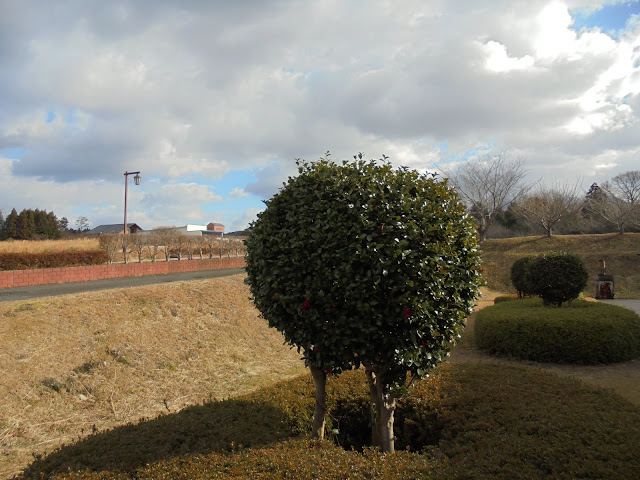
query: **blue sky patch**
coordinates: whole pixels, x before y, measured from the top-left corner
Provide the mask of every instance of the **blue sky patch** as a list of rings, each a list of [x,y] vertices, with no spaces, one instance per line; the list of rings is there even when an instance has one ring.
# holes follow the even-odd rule
[[[640,14],[640,0],[635,0],[613,5],[606,5],[596,11],[577,10],[572,12],[574,20],[573,30],[579,31],[583,28],[599,28],[604,32],[614,37],[618,37],[618,33],[625,28],[627,21],[634,15]]]
[[[22,148],[7,148],[9,149],[4,149],[0,150],[0,156],[14,160],[18,160],[22,158],[26,154],[27,150],[28,149]]]

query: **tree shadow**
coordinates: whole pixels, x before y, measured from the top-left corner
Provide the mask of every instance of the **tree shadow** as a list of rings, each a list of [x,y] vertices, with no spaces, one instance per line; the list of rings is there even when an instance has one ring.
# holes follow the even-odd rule
[[[263,446],[284,440],[292,436],[291,428],[283,421],[283,411],[262,402],[230,399],[189,407],[175,414],[170,414],[90,435],[73,444],[65,445],[49,454],[37,458],[24,472],[20,478],[44,478],[61,473],[86,470],[130,473],[145,465],[179,456],[229,452],[241,448]]]

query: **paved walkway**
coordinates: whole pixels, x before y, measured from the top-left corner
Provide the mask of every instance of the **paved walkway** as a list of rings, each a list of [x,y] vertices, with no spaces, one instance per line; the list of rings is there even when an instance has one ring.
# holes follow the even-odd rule
[[[615,299],[611,300],[598,300],[602,302],[624,307],[634,311],[640,315],[640,300],[632,299]]]
[[[0,302],[23,300],[42,297],[55,296],[99,290],[119,288],[135,287],[154,284],[205,279],[238,274],[244,272],[245,268],[232,268],[228,269],[206,270],[169,274],[138,276],[107,279],[59,284],[52,284],[0,289]]]

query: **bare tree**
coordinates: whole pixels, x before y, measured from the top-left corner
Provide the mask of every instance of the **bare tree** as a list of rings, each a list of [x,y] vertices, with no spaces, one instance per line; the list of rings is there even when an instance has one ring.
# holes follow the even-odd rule
[[[87,217],[85,216],[81,216],[76,219],[76,226],[78,227],[78,231],[79,233],[87,231],[89,226],[89,221]]]
[[[142,263],[144,256],[144,251],[148,248],[149,244],[149,239],[150,241],[149,235],[139,234],[129,235],[130,240],[129,242],[131,245],[133,251],[135,251],[138,257],[138,262]]]
[[[583,196],[579,188],[578,184],[571,186],[567,184],[557,184],[551,187],[540,187],[533,193],[527,196],[521,201],[517,203],[516,209],[526,220],[533,227],[541,227],[547,236],[551,237],[554,229],[562,223],[579,214],[583,205]]]
[[[614,225],[619,234],[623,234],[627,227],[640,224],[640,171],[628,171],[612,178],[610,182],[605,182],[601,188],[605,195],[601,197],[599,201],[594,203],[591,207],[592,210],[610,223]]]
[[[199,253],[199,257],[202,261],[203,257],[203,253],[208,244],[208,242],[207,235],[202,235],[198,237],[196,237],[196,239],[197,249]]]
[[[185,235],[184,238],[184,242],[189,260],[193,260],[195,250],[196,250],[199,239],[194,236],[189,235]]]
[[[219,236],[215,235],[209,234],[207,236],[206,234],[206,239],[209,251],[209,258],[212,259],[213,257],[215,247],[217,244]]]
[[[524,168],[524,160],[519,158],[511,161],[504,152],[496,155],[465,163],[450,171],[442,170],[463,201],[467,204],[469,212],[475,219],[480,241],[485,241],[488,229],[494,220],[496,214],[506,209],[511,202],[525,194],[531,189],[531,185],[525,183],[526,172]]]
[[[149,255],[152,262],[155,262],[158,254],[160,252],[161,240],[160,235],[156,233],[150,233],[145,235],[148,237],[148,243]]]
[[[113,263],[115,260],[118,252],[122,245],[121,234],[103,234],[99,236],[99,242],[100,248],[106,252],[109,259],[109,263]]]

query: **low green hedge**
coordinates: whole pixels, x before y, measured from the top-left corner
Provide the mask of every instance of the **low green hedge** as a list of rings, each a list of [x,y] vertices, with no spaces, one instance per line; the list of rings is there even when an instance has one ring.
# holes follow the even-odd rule
[[[519,300],[499,303],[478,312],[475,322],[475,341],[478,348],[491,354],[505,355],[518,359],[545,362],[587,364],[600,364],[626,361],[640,356],[640,317],[632,311],[622,307],[601,303],[576,300],[571,305],[556,309],[545,308],[540,299],[523,299]]]
[[[430,379],[417,385],[418,393],[401,408],[405,423],[416,419],[405,412],[408,404],[422,415],[437,415],[437,442],[419,451],[404,450],[388,456],[366,447],[359,452],[328,441],[320,442],[292,432],[307,425],[313,400],[313,384],[308,374],[241,397],[193,406],[179,412],[93,434],[39,458],[17,479],[136,480],[146,479],[305,480],[372,479],[485,479],[508,480],[549,478],[626,480],[637,477],[640,466],[640,409],[608,390],[589,387],[582,382],[549,374],[536,369],[487,363],[441,365]],[[364,394],[359,372],[332,379],[329,395],[333,415],[340,402],[358,410]],[[349,429],[361,419],[340,419],[340,429]],[[432,420],[417,420],[416,427],[430,424]],[[405,430],[398,437],[412,437]]]
[[[338,377],[329,377],[327,388],[327,404],[328,412],[326,430],[327,438],[332,438],[341,446],[358,450],[371,443],[370,402],[367,382],[362,370],[344,372]],[[436,372],[428,378],[418,383],[405,395],[399,399],[395,415],[394,432],[396,439],[396,449],[401,450],[405,449],[418,450],[428,445],[437,443],[442,426],[440,416],[442,407],[439,388],[440,374]],[[261,390],[253,395],[251,399],[283,409],[283,419],[294,434],[309,433],[312,429],[312,420],[314,405],[314,385],[310,376],[292,383],[288,388],[284,389],[279,385]]]

